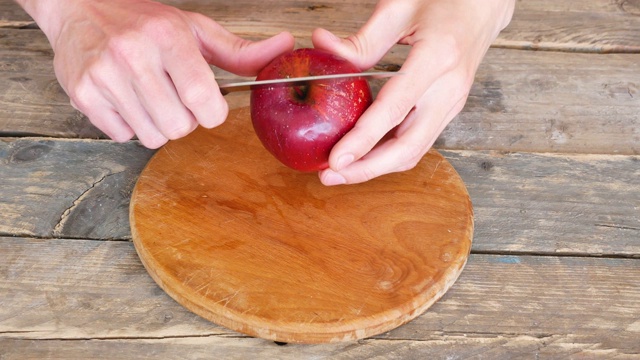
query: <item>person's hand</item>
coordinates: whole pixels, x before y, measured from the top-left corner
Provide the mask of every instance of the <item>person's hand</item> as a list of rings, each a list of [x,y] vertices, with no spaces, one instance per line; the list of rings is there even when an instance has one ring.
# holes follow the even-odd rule
[[[397,43],[413,46],[400,70],[405,74],[391,78],[381,89],[374,102],[358,121],[355,127],[334,146],[330,155],[330,168],[320,172],[320,179],[326,185],[363,182],[384,174],[407,170],[415,167],[450,121],[462,110],[473,82],[476,71],[487,50],[502,29],[511,21],[515,0],[380,0],[370,19],[355,35],[340,39],[324,29],[316,29],[312,38],[315,47],[332,52],[349,60],[364,70],[373,66]]]
[[[148,0],[41,0],[38,5],[22,0],[22,4],[45,32],[55,52],[54,65],[56,75],[61,85],[70,97],[73,106],[88,116],[92,123],[115,141],[126,141],[136,135],[144,146],[155,149],[170,140],[182,137],[196,128],[198,124],[210,128],[224,122],[228,112],[228,107],[218,88],[209,64],[246,76],[254,75],[270,61],[280,54],[293,49],[294,41],[291,34],[283,33],[261,42],[251,42],[234,35],[212,20],[200,14],[187,12]]]

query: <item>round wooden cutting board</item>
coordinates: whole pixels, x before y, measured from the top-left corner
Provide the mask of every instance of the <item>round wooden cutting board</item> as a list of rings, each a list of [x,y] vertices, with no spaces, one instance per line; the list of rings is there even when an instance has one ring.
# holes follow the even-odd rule
[[[167,144],[156,153],[140,176],[132,196],[130,218],[134,243],[142,263],[159,286],[183,306],[213,322],[243,333],[276,341],[312,343],[354,340],[385,332],[405,323],[422,313],[448,290],[460,274],[469,254],[473,230],[472,206],[464,184],[452,166],[436,150],[431,150],[414,170],[383,176],[363,184],[326,187],[320,183],[316,173],[300,173],[284,167],[265,150],[253,132],[248,108],[233,110],[224,125],[212,130],[200,128],[187,137]]]

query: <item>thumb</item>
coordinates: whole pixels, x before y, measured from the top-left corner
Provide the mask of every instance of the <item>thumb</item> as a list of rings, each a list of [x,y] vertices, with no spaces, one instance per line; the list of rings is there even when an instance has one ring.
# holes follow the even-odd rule
[[[256,74],[277,56],[293,50],[295,40],[289,32],[283,32],[270,38],[254,42],[237,36],[206,16],[191,12],[191,17],[197,25],[195,29],[195,34],[200,43],[200,50],[208,63],[237,74],[245,76],[251,76]]]
[[[339,38],[329,31],[321,28],[316,29],[312,34],[312,41],[315,48],[321,49],[332,53],[347,59],[362,70],[368,69],[372,67],[397,43],[406,35],[406,29],[407,23],[404,16],[396,16],[391,18],[387,15],[385,15],[386,9],[382,8],[377,8],[363,27],[358,30],[358,32],[343,39]]]

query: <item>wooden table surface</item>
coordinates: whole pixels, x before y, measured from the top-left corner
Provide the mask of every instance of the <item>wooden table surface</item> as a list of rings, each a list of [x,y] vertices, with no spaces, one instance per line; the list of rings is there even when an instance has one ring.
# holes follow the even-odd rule
[[[359,341],[324,345],[284,345],[235,333],[196,316],[168,297],[146,273],[133,247],[128,219],[129,198],[137,177],[153,153],[134,141],[119,145],[108,140],[70,106],[51,69],[53,55],[46,38],[28,16],[10,0],[0,0],[0,287],[0,359],[35,358],[151,358],[398,359],[481,358],[485,359],[592,358],[640,359],[640,1],[597,0],[518,0],[513,21],[495,42],[480,67],[466,107],[442,134],[435,147],[452,163],[467,185],[475,210],[475,236],[468,264],[452,289],[423,315],[393,331]],[[255,40],[287,29],[297,37],[299,46],[309,46],[311,29],[322,26],[344,36],[355,31],[369,16],[375,0],[182,1],[165,2],[210,15],[232,31]],[[398,69],[409,49],[398,45],[377,65],[377,69]],[[247,94],[228,95],[231,107],[247,106]],[[219,79],[230,79],[232,75],[216,70]]]

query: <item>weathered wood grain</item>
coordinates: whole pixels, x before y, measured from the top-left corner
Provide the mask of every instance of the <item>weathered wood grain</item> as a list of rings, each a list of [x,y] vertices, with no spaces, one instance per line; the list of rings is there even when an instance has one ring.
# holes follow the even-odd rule
[[[566,155],[460,151],[441,151],[461,176],[467,187],[473,203],[475,216],[475,230],[472,250],[479,252],[547,253],[616,256],[637,256],[640,251],[640,162],[637,156]],[[26,139],[0,141],[0,208],[0,234],[45,237],[108,238],[129,239],[128,207],[130,192],[138,175],[152,153],[134,143],[116,144],[109,141]]]
[[[485,251],[538,252],[543,253],[640,256],[640,160],[639,156],[589,155],[566,155],[456,151],[442,151],[444,155],[458,171],[466,184],[474,205],[475,227],[473,250],[480,252]],[[618,249],[626,249],[620,252],[612,248],[613,242]]]
[[[134,142],[116,146],[106,141],[80,141],[51,140],[23,138],[16,140],[4,139],[0,141],[0,212],[2,216],[0,222],[0,234],[45,237],[61,236],[72,237],[120,238],[129,237],[128,210],[129,199],[136,178],[153,152]]]
[[[434,335],[426,340],[390,340],[369,339],[354,343],[323,345],[292,345],[280,346],[262,339],[208,336],[149,339],[92,339],[72,341],[64,340],[39,341],[16,339],[0,339],[0,355],[4,355],[3,359],[44,359],[57,358],[69,360],[100,359],[119,360],[148,359],[150,355],[174,359],[248,359],[255,358],[262,359],[299,360],[303,359],[394,360],[451,359],[508,359],[512,360],[577,358],[582,359],[611,359],[630,360],[639,358],[637,353],[604,346],[588,337],[559,335],[539,338],[530,336],[461,334],[457,335]]]
[[[486,357],[543,354],[637,354],[640,350],[637,337],[640,332],[640,270],[635,259],[587,258],[528,256],[472,255],[460,278],[450,291],[426,313],[400,328],[361,343],[347,343],[340,346],[289,346],[279,348],[266,341],[249,339],[197,317],[172,300],[157,287],[142,267],[131,242],[52,239],[0,238],[3,260],[0,264],[0,288],[5,295],[0,299],[0,334],[6,356],[19,354],[31,340],[44,340],[30,343],[34,352],[50,351],[71,356],[82,349],[93,351],[108,348],[143,346],[140,354],[156,351],[173,351],[166,348],[175,343],[179,348],[191,344],[195,352],[208,350],[248,352],[255,351],[270,354],[305,354],[309,356],[329,353],[357,355],[361,351],[370,355],[408,356],[429,351],[456,354],[481,354]],[[61,349],[63,340],[68,350]]]
[[[448,126],[438,140],[437,147],[452,149],[489,149],[509,151],[621,154],[640,154],[640,71],[640,54],[624,55],[620,54],[600,55],[530,52],[494,49],[489,52],[476,75],[475,81],[464,109]]]
[[[33,21],[11,0],[0,0],[0,138],[0,292],[0,359],[47,358],[256,358],[298,359],[303,358],[371,359],[480,358],[494,359],[579,358],[637,359],[640,355],[640,291],[638,257],[640,253],[640,160],[639,79],[640,2],[636,0],[518,0],[513,22],[500,35],[481,66],[465,109],[443,134],[437,144],[467,184],[475,208],[475,235],[471,259],[454,288],[424,315],[391,332],[355,343],[310,346],[294,345],[279,346],[268,341],[246,337],[207,322],[174,302],[151,281],[129,241],[128,200],[136,177],[153,152],[132,143],[122,144],[94,140],[14,139],[9,137],[29,135],[94,139],[104,136],[71,107],[53,75],[51,47]],[[321,26],[346,36],[362,26],[376,0],[273,1],[169,0],[164,2],[205,13],[246,38],[259,39],[287,29],[298,37],[298,46],[308,46],[311,29]],[[406,56],[408,48],[398,46],[378,64],[378,68],[397,68]],[[227,97],[232,107],[246,106],[249,98],[236,93]],[[553,155],[549,152],[615,155]],[[228,79],[231,75],[215,69],[218,79]]]
[[[503,49],[491,49],[478,72],[465,108],[443,133],[437,143],[437,148],[452,149],[491,149],[507,151],[559,152],[640,154],[640,78],[640,54],[613,54],[605,55],[534,52]],[[0,30],[0,34],[12,32],[18,36],[0,38],[0,81],[6,85],[0,88],[0,135],[35,135],[90,138],[102,137],[101,132],[91,125],[86,118],[71,107],[67,97],[56,81],[51,64],[52,56],[43,35],[34,30]],[[400,65],[405,57],[407,48],[398,46],[379,63],[380,67]],[[248,94],[238,93],[227,97],[231,108],[248,105]],[[229,81],[234,75],[214,68],[219,81]],[[384,82],[376,81],[373,85],[375,93]],[[299,46],[309,45],[301,40]]]
[[[473,213],[468,191],[453,167],[437,151],[430,151],[413,171],[397,173],[356,186],[326,187],[320,183],[316,174],[303,174],[287,168],[266,151],[252,129],[249,108],[231,110],[227,126],[221,129],[198,129],[188,137],[168,144],[155,154],[140,175],[131,198],[130,221],[133,241],[142,263],[160,287],[181,304],[207,319],[243,333],[277,341],[301,343],[324,343],[359,339],[376,335],[397,327],[422,313],[453,285],[465,264],[471,247],[473,230]]]
[[[0,0],[0,28],[20,28],[26,26],[35,24],[32,18],[25,12],[22,9],[19,5],[12,0]]]
[[[640,52],[640,4],[636,1],[614,0],[564,1],[542,0],[518,0],[512,21],[508,27],[503,31],[495,42],[493,46],[518,48],[528,50],[549,50],[573,52],[594,52],[598,53],[615,52],[625,52],[636,53]]]
[[[520,0],[516,3],[516,10],[511,24],[497,39],[495,46],[532,49],[597,52],[640,52],[640,5],[636,1],[608,0],[571,1],[533,0],[524,1]],[[187,10],[200,12],[211,17],[232,31],[243,35],[259,35],[274,34],[287,29],[300,37],[308,37],[316,27],[325,27],[343,36],[353,33],[366,21],[373,10],[376,0],[366,0],[345,2],[334,0],[312,1],[276,0],[257,3],[249,0],[234,1],[232,5],[227,1],[191,0],[166,0],[161,2]],[[0,27],[17,28],[34,25],[32,20],[13,0],[1,0],[0,5]]]
[[[539,0],[537,1],[518,1],[512,22],[497,39],[495,46],[516,48],[589,52],[640,52],[640,5],[633,1],[618,1],[594,0],[582,2]],[[312,1],[278,1],[256,4],[250,1],[236,1],[232,6],[223,1],[163,1],[167,3],[188,10],[201,12],[213,18],[232,31],[241,34],[250,35],[274,34],[287,29],[298,37],[309,37],[314,28],[321,27],[334,31],[338,36],[346,36],[356,32],[366,21],[372,12],[376,0],[365,0],[348,3],[336,0],[325,0],[320,2]],[[229,11],[236,6],[239,10]]]

